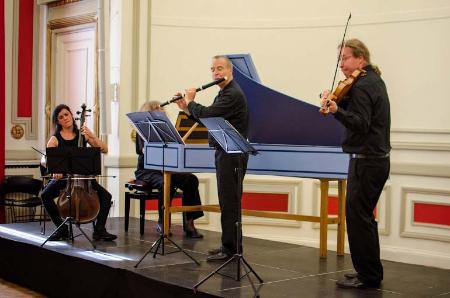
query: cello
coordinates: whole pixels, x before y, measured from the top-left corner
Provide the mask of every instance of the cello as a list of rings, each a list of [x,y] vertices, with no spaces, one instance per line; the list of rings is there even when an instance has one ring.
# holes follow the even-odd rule
[[[58,198],[57,204],[61,217],[64,218],[71,217],[76,225],[92,222],[96,219],[100,210],[100,201],[97,193],[92,186],[92,181],[96,178],[92,176],[80,175],[69,175],[65,191],[62,192]],[[86,116],[86,112],[90,112],[90,110],[86,109],[86,105],[83,103],[81,107],[81,111],[76,112],[81,116],[76,120],[80,120],[80,129],[85,125]],[[78,147],[86,147],[86,142],[80,130],[78,134]]]

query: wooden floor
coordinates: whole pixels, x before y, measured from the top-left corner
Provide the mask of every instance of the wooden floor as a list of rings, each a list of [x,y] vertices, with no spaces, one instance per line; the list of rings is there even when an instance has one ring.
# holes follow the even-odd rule
[[[22,287],[12,283],[6,281],[2,279],[0,279],[0,289],[1,297],[4,298],[37,298],[46,297],[42,295],[33,291]]]

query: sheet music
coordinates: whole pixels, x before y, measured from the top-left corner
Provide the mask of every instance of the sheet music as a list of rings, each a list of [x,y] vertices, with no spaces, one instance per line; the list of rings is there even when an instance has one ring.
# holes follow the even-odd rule
[[[138,112],[128,113],[127,116],[138,134],[145,142],[150,143],[173,143],[184,144],[183,140],[164,112],[155,111],[153,112]]]
[[[129,118],[128,119],[139,136],[146,142],[147,142],[149,134],[150,134],[150,127],[147,120],[147,112],[131,112],[133,113],[128,113],[125,115]]]
[[[251,146],[248,142],[228,121],[223,118],[219,117],[212,117],[210,118],[201,118],[200,121],[207,127],[210,134],[224,150],[228,153],[243,153],[257,154],[257,150]]]

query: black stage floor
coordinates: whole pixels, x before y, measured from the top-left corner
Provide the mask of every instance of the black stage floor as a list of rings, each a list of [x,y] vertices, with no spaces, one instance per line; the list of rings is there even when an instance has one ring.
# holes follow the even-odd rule
[[[89,242],[82,236],[77,237],[74,242],[52,242],[41,248],[40,244],[46,239],[40,233],[39,223],[6,224],[0,226],[0,278],[25,286],[50,297],[252,297],[254,292],[246,277],[239,281],[216,274],[200,286],[196,295],[192,287],[220,265],[206,262],[207,250],[219,246],[221,233],[204,231],[205,238],[200,240],[185,239],[179,226],[172,227],[174,241],[201,263],[199,267],[181,252],[163,255],[148,255],[137,268],[133,267],[149,248],[157,237],[154,222],[146,221],[144,237],[139,236],[138,219],[131,219],[128,233],[124,232],[124,218],[113,218],[108,220],[108,230],[119,235],[115,242],[97,242],[97,250],[93,251]],[[450,270],[441,269],[384,261],[385,278],[380,289],[348,290],[336,288],[335,281],[345,273],[352,270],[350,255],[338,257],[335,252],[329,250],[327,259],[319,259],[319,249],[244,237],[244,257],[264,281],[262,285],[252,276],[258,287],[260,297],[450,297]],[[236,267],[231,266],[224,269],[223,274],[236,274]],[[92,230],[92,225],[84,225],[84,229],[90,237]],[[174,250],[173,246],[166,244],[166,252]]]

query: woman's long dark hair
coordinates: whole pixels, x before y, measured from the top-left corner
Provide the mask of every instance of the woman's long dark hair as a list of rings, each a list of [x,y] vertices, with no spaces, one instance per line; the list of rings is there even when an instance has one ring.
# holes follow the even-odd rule
[[[76,133],[78,132],[78,128],[70,108],[67,105],[63,104],[58,104],[53,111],[52,115],[53,133],[54,135],[60,132],[62,128],[63,127],[59,124],[58,123],[58,116],[60,112],[64,109],[65,109],[71,114],[73,121],[73,132]]]

